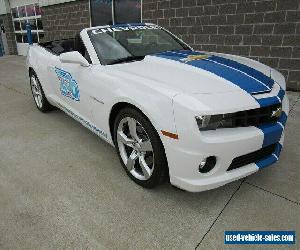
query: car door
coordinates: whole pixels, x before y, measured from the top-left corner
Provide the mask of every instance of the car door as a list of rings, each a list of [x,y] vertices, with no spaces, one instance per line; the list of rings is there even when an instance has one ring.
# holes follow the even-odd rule
[[[55,90],[57,97],[58,97],[63,109],[68,109],[64,111],[73,113],[86,121],[91,121],[91,111],[90,107],[91,103],[90,96],[91,88],[90,83],[91,77],[90,77],[92,65],[88,67],[84,67],[78,64],[70,63],[63,63],[58,60],[52,68],[52,70],[56,77]]]

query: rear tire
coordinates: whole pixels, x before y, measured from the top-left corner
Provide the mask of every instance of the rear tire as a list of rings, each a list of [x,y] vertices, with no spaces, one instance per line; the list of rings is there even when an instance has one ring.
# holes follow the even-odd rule
[[[148,119],[140,112],[132,108],[126,108],[121,110],[117,116],[114,123],[114,130],[113,138],[120,161],[127,174],[134,182],[143,187],[148,188],[153,188],[165,180],[168,174],[167,161],[163,145],[157,132]]]
[[[30,84],[31,90],[33,97],[35,103],[37,108],[42,112],[45,113],[50,111],[54,109],[54,105],[53,107],[48,101],[44,93],[43,89],[39,80],[35,72],[31,72],[30,75]]]

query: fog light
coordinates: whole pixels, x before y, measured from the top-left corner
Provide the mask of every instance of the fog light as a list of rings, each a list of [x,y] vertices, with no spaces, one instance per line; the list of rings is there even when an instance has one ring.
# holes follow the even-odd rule
[[[216,158],[215,156],[212,156],[208,157],[202,160],[199,165],[199,172],[202,173],[207,173],[213,169],[215,167],[216,163]]]

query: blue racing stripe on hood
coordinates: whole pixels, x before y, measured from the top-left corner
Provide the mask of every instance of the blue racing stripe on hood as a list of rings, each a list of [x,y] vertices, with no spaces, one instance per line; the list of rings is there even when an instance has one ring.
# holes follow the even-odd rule
[[[264,84],[271,88],[274,84],[274,80],[270,77],[255,69],[243,64],[237,62],[230,59],[225,58],[218,56],[213,55],[210,59],[210,60],[226,65],[241,71],[258,80]]]
[[[257,99],[255,100],[259,103],[260,107],[265,107],[273,105],[280,103],[279,102],[278,98],[275,96],[276,97],[271,97],[259,99]]]
[[[279,92],[278,92],[277,96],[274,96],[265,98],[261,98],[259,99],[255,98],[258,103],[259,103],[260,107],[264,107],[269,106],[280,103],[282,103],[283,97],[284,99],[285,92],[281,87]]]
[[[263,74],[258,71],[247,66],[231,60],[225,59],[224,60],[219,57],[211,55],[207,55],[207,57],[202,53],[194,51],[170,51],[154,54],[155,56],[167,59],[172,60],[193,66],[212,73],[236,85],[250,94],[265,92],[270,91],[271,88],[274,82],[267,76],[263,77]],[[197,58],[193,59],[193,56],[205,56],[202,58]]]
[[[223,65],[240,71],[252,77],[271,88],[272,88],[275,82],[272,78],[255,69],[250,67],[246,65],[230,59],[215,55],[209,55],[209,60]],[[184,54],[191,55],[203,54],[204,53],[192,51],[184,51]]]

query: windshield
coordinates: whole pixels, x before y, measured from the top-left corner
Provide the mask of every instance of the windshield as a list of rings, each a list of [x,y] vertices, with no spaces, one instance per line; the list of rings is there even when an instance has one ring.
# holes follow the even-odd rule
[[[144,58],[144,56],[167,51],[180,50],[191,50],[188,46],[172,35],[156,25],[126,25],[121,26],[111,26],[90,30],[89,29],[88,34],[94,47],[99,59],[102,64],[110,64],[119,63],[127,61],[140,60]]]

